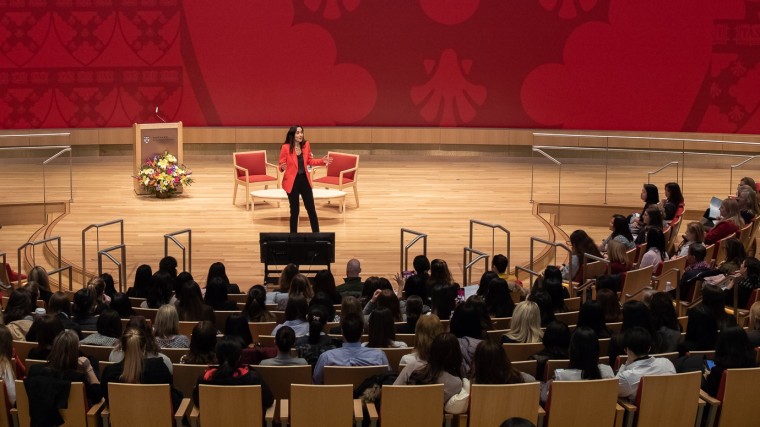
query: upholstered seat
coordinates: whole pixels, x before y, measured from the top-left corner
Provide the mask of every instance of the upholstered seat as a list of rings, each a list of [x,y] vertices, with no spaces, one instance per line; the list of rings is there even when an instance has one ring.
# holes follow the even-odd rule
[[[359,200],[357,187],[359,155],[336,152],[328,152],[328,157],[332,157],[332,163],[326,167],[326,175],[312,180],[313,185],[321,187],[334,188],[341,190],[347,187],[352,187],[354,194],[357,208],[359,205]]]
[[[246,198],[246,209],[250,209],[251,200],[250,193],[250,185],[263,183],[266,190],[270,184],[274,184],[279,188],[279,181],[280,173],[279,168],[275,165],[267,162],[266,152],[265,150],[233,153],[234,173],[233,205],[235,202],[239,183],[245,186]],[[273,168],[275,173],[271,175],[267,173],[267,167]]]

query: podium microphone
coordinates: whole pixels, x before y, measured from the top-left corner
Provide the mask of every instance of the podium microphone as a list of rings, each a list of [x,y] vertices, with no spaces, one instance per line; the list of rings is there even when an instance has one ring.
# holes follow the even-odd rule
[[[163,123],[167,123],[167,122],[159,113],[159,107],[157,106],[156,105],[155,112],[156,117],[160,119]]]

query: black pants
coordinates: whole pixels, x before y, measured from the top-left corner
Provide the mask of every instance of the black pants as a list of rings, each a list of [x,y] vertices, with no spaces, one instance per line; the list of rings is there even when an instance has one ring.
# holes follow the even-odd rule
[[[303,199],[305,207],[309,217],[312,232],[319,232],[319,225],[315,207],[312,189],[305,174],[297,174],[292,190],[288,195],[290,210],[290,232],[293,233],[297,232],[298,219],[300,210],[299,196]]]

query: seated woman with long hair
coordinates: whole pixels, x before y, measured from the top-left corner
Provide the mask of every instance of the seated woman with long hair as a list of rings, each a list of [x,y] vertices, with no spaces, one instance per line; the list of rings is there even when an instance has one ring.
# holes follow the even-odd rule
[[[626,217],[622,215],[617,214],[612,216],[609,227],[611,231],[610,235],[601,242],[598,247],[600,252],[607,252],[609,243],[612,241],[616,241],[621,244],[627,249],[632,249],[635,247],[634,238],[630,231],[629,223]]]
[[[610,338],[611,332],[606,325],[604,311],[599,301],[591,300],[587,300],[580,308],[577,324],[577,327],[587,327],[593,329],[599,338]]]
[[[564,323],[560,321],[553,321],[547,326],[543,336],[542,341],[544,348],[540,351],[530,356],[530,359],[537,360],[536,374],[538,378],[542,379],[545,377],[544,373],[547,361],[552,360],[563,360],[568,358],[568,349],[571,337],[569,327]]]
[[[626,247],[616,240],[614,240],[609,242],[607,249],[607,257],[610,262],[610,274],[619,274],[629,271],[631,266],[629,263]]]
[[[269,311],[266,306],[266,288],[261,285],[255,285],[249,289],[245,306],[243,309],[243,313],[249,322],[276,322],[276,318],[275,314]]]
[[[154,332],[156,337],[156,341],[160,348],[188,348],[190,343],[187,336],[179,334],[179,319],[177,311],[174,305],[167,304],[160,307],[157,312],[154,324]]]
[[[713,397],[717,397],[724,371],[728,369],[748,368],[752,368],[757,366],[755,355],[755,350],[750,343],[747,334],[743,328],[734,326],[721,331],[718,337],[715,352],[715,365],[711,370],[704,383],[702,388]]]
[[[98,317],[97,324],[97,332],[89,335],[82,340],[81,344],[87,345],[104,346],[115,346],[121,337],[122,329],[121,319],[116,311],[109,308],[104,310]]]
[[[147,336],[143,328],[131,327],[125,331],[120,340],[124,355],[123,360],[105,367],[102,376],[104,398],[108,401],[108,386],[109,382],[135,384],[172,384],[172,374],[161,358],[148,356],[149,352],[148,344],[152,337]],[[178,407],[182,398],[182,393],[171,387],[171,397],[174,408]]]
[[[720,206],[720,219],[710,231],[705,236],[705,245],[713,244],[726,237],[734,235],[741,228],[745,225],[744,221],[741,217],[738,204],[735,199],[728,198],[723,200]]]
[[[721,273],[728,275],[732,274],[740,270],[744,261],[747,257],[744,245],[736,238],[731,238],[724,242],[726,250],[726,259],[721,265],[717,266]]]
[[[208,365],[217,363],[214,350],[217,342],[217,329],[213,323],[208,321],[202,321],[195,325],[192,331],[188,353],[182,356],[179,363],[186,364],[191,364]]]
[[[683,194],[679,184],[675,182],[670,182],[665,184],[664,190],[665,192],[665,199],[659,202],[659,206],[664,215],[664,220],[670,222],[682,215],[685,207]]]
[[[321,305],[313,305],[309,310],[307,317],[309,325],[309,334],[295,339],[295,347],[300,357],[304,358],[307,362],[313,366],[317,363],[320,355],[326,351],[336,348],[336,344],[333,339],[324,333],[324,328],[328,320],[327,310]]]
[[[309,324],[306,319],[308,312],[308,303],[306,298],[302,295],[293,295],[286,300],[286,305],[284,314],[285,320],[282,324],[278,324],[273,330],[272,333],[274,335],[281,326],[290,326],[295,332],[297,337],[299,337],[307,335],[309,331]]]
[[[204,303],[201,288],[195,281],[189,280],[179,286],[178,301],[176,305],[179,321],[208,321],[215,322],[214,309],[210,306]]]
[[[141,298],[147,298],[150,286],[151,278],[153,274],[150,265],[142,264],[136,269],[133,286],[126,291],[128,297]]]
[[[647,234],[649,230],[654,229],[664,230],[663,225],[663,218],[662,213],[657,206],[646,209],[642,218],[644,225],[636,236],[635,244],[640,245],[646,242]]]
[[[737,191],[737,200],[742,218],[746,224],[752,222],[757,215],[760,214],[760,205],[756,190],[748,185],[740,185]]]
[[[283,366],[304,365],[308,364],[307,360],[301,357],[295,357],[291,355],[291,351],[294,346],[296,339],[295,334],[292,328],[285,326],[278,330],[275,336],[275,345],[278,351],[275,357],[264,359],[258,364],[261,366]]]
[[[631,233],[635,236],[639,233],[640,230],[644,228],[643,218],[646,210],[651,207],[657,207],[658,203],[660,202],[659,193],[657,186],[653,184],[644,184],[640,195],[641,199],[644,203],[643,209],[640,213],[631,215],[630,226]]]
[[[537,381],[534,377],[526,373],[521,372],[515,369],[506,354],[501,345],[489,340],[484,340],[477,345],[474,355],[472,367],[469,377],[473,384],[514,384],[532,382]]]
[[[261,397],[262,408],[266,409],[274,403],[274,398],[271,390],[268,386],[250,366],[240,363],[241,356],[242,344],[237,338],[224,336],[220,339],[216,346],[215,351],[219,366],[210,368],[199,378],[193,393],[193,400],[195,405],[199,407],[201,402],[199,400],[199,385],[237,386],[246,385],[261,385]]]
[[[228,299],[228,293],[227,286],[221,277],[215,277],[207,282],[204,300],[205,303],[215,310],[220,311],[238,311],[237,305],[235,302]]]
[[[459,342],[462,355],[462,373],[469,374],[475,350],[479,343],[483,340],[484,336],[481,320],[481,316],[475,304],[470,300],[456,307],[452,316],[450,324],[450,330],[457,338]]]
[[[666,241],[662,229],[652,228],[648,228],[646,242],[646,252],[642,258],[638,268],[653,266],[653,274],[657,274],[663,262],[669,259],[669,257],[666,251]]]
[[[65,329],[59,317],[47,314],[37,317],[34,321],[34,325],[36,332],[37,347],[30,350],[26,359],[41,360],[48,360],[49,355],[55,338]]]
[[[326,270],[320,270],[315,276],[313,280],[313,287],[312,285],[313,294],[324,293],[331,300],[332,304],[340,304],[341,300],[341,296],[336,289],[335,280],[333,275],[330,271],[325,269]]]
[[[4,383],[11,404],[15,404],[16,394],[15,382],[17,375],[16,365],[23,366],[15,356],[13,346],[13,338],[7,326],[0,324],[0,378]],[[23,371],[18,373],[23,379]]]
[[[485,302],[488,313],[491,317],[500,318],[512,317],[515,305],[510,292],[508,283],[507,281],[496,276],[496,277],[489,281],[487,287],[488,291],[485,295]]]
[[[583,327],[579,327],[573,334],[570,341],[569,352],[569,365],[567,369],[558,369],[553,373],[548,373],[553,376],[553,381],[571,381],[605,379],[614,377],[614,373],[612,369],[609,365],[599,364],[599,340],[597,335],[591,328]],[[552,381],[551,378],[542,389],[541,400],[546,401],[548,396],[550,385]]]
[[[377,348],[407,348],[406,342],[395,340],[395,328],[393,316],[390,310],[386,308],[381,308],[373,311],[369,318],[368,327],[368,341],[361,346]]]
[[[444,384],[444,404],[463,389],[463,376],[461,371],[462,357],[458,340],[453,334],[443,333],[436,336],[432,341],[428,361],[419,361],[408,364],[400,373],[393,385],[417,385]]]
[[[124,340],[124,335],[128,329],[134,328],[141,330],[145,341],[145,356],[148,358],[153,358],[161,360],[164,364],[169,372],[173,372],[173,366],[171,361],[167,356],[160,352],[160,348],[157,343],[151,327],[143,316],[133,316],[124,328],[125,332],[122,334],[121,338],[115,347],[111,352],[109,356],[109,362],[117,363],[123,361],[125,356],[125,351],[123,346]]]
[[[278,310],[285,310],[289,299],[296,296],[303,297],[307,303],[312,299],[313,295],[312,288],[308,278],[304,275],[299,273],[292,278],[290,282],[288,293],[277,302],[277,306]]]
[[[210,265],[209,270],[207,276],[207,283],[211,281],[214,278],[220,278],[225,285],[228,294],[241,294],[240,288],[237,284],[231,283],[226,273],[226,269],[223,263],[219,262],[215,262]]]
[[[88,358],[79,355],[79,339],[74,331],[63,331],[54,339],[47,363],[31,365],[27,377],[27,392],[30,396],[37,395],[29,388],[41,387],[42,396],[50,391],[49,387],[51,379],[61,379],[73,382],[84,382],[88,403],[93,404],[99,402],[103,396],[100,382]],[[40,383],[35,384],[34,378],[41,379]]]
[[[389,289],[379,289],[375,291],[370,299],[366,304],[364,308],[365,320],[369,321],[369,315],[376,309],[381,308],[385,308],[391,311],[394,322],[401,322],[406,320],[401,308],[401,302],[393,290]]]
[[[703,225],[698,222],[690,222],[687,226],[684,234],[682,237],[682,241],[676,251],[677,257],[687,256],[691,245],[700,244],[704,244],[705,231]]]
[[[267,303],[273,303],[279,306],[281,302],[287,300],[291,282],[294,276],[300,273],[297,265],[293,264],[288,264],[283,269],[278,280],[278,287],[276,291],[267,294]]]
[[[730,281],[727,288],[724,292],[726,293],[726,301],[733,301],[733,288],[738,286],[738,308],[745,308],[754,289],[760,288],[760,261],[754,257],[747,257],[744,261],[738,275]]]
[[[564,265],[562,269],[562,279],[566,280],[579,281],[582,274],[581,267],[586,253],[601,258],[602,256],[592,238],[583,230],[575,230],[570,236],[570,242],[572,246],[572,253],[569,265]]]
[[[502,341],[505,343],[538,343],[542,342],[543,332],[541,328],[540,310],[536,303],[529,301],[524,301],[517,304],[512,319],[509,331],[503,336]]]
[[[419,361],[427,361],[429,357],[431,345],[434,338],[444,332],[444,327],[440,319],[434,314],[420,317],[416,325],[415,334],[415,344],[412,352],[403,356],[400,361],[400,365],[407,365]]]

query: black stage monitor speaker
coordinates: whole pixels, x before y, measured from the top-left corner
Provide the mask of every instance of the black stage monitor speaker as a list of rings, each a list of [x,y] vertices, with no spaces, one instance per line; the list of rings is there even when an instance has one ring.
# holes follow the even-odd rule
[[[285,265],[291,263],[298,265],[328,265],[335,262],[335,232],[305,233],[261,232],[260,237],[260,261],[268,265]]]

